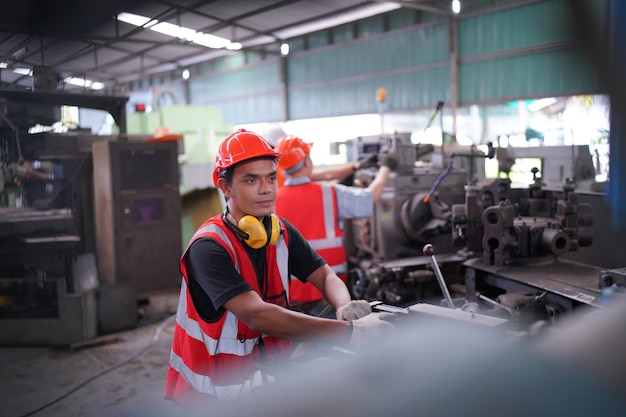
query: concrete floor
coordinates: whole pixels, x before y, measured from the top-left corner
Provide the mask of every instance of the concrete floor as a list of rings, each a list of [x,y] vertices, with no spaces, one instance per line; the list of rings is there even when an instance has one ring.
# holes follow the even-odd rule
[[[140,309],[141,317],[137,328],[96,338],[110,342],[74,349],[58,347],[0,347],[0,372],[2,379],[0,386],[0,417],[24,417],[28,416],[47,417],[55,416],[76,417],[80,416],[99,417],[162,416],[175,417],[184,415],[182,409],[174,403],[163,398],[167,367],[174,328],[174,320],[165,321],[175,313],[178,297],[178,293],[156,296]],[[104,371],[135,355],[135,358],[109,372]],[[162,328],[157,340],[156,332]]]

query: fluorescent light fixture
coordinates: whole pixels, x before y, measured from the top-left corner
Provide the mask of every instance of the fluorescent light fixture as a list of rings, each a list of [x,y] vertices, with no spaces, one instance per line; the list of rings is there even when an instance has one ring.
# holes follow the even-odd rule
[[[13,71],[18,74],[24,75],[27,76],[31,76],[32,74],[32,69],[24,68],[15,68]]]
[[[104,88],[104,84],[100,82],[95,82],[90,80],[77,77],[68,77],[64,79],[64,83],[68,84],[91,89],[96,90],[100,90]]]
[[[452,0],[451,5],[452,12],[455,14],[459,14],[461,10],[461,4],[460,0]]]
[[[223,48],[227,46],[230,42],[229,40],[209,34],[202,33],[200,32],[196,32],[191,40],[191,41],[202,46],[217,49]]]
[[[0,69],[4,69],[8,67],[8,64],[5,62],[0,62]]]
[[[147,27],[151,26],[157,23],[156,19],[152,22],[150,18],[130,13],[123,12],[117,16],[117,20],[136,26],[140,26]],[[146,25],[150,22],[150,25]]]
[[[289,53],[290,48],[288,43],[282,43],[280,47],[281,54],[284,56],[288,55]]]
[[[189,41],[208,48],[219,49],[225,48],[231,50],[240,50],[243,44],[236,42],[232,42],[228,39],[217,36],[196,31],[193,29],[165,22],[160,22],[157,20],[152,20],[147,17],[124,12],[119,14],[117,17],[118,20],[132,25],[139,26],[173,37]]]
[[[150,30],[181,39],[192,40],[194,35],[197,33],[194,30],[165,22],[160,22],[150,27]]]
[[[279,31],[274,32],[274,35],[281,39],[287,39],[309,33],[341,25],[347,23],[385,13],[402,7],[401,2],[380,3],[366,6],[350,12],[333,17],[327,18]]]

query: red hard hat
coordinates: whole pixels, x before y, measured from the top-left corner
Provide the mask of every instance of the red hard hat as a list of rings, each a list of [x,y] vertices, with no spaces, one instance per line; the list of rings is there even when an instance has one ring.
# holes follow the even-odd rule
[[[220,172],[236,164],[253,158],[262,157],[273,157],[278,161],[282,155],[271,147],[267,141],[257,134],[243,129],[239,129],[223,140],[219,147],[213,172],[213,178],[214,184],[217,184]]]
[[[291,135],[287,135],[278,142],[275,149],[283,155],[279,163],[279,169],[288,169],[294,166],[301,161],[307,156],[309,155],[311,148],[313,144],[304,142],[301,138]]]

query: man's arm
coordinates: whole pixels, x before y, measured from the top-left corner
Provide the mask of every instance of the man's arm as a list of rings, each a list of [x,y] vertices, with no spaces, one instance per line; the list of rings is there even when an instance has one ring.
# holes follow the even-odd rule
[[[314,167],[311,176],[311,181],[320,181],[343,180],[355,173],[357,170],[376,166],[378,158],[377,154],[369,154],[364,156],[356,162],[338,166],[320,167]]]
[[[375,204],[380,198],[382,194],[387,180],[391,171],[390,167],[384,165],[380,167],[376,176],[369,185],[368,188],[372,193],[372,202]]]
[[[336,310],[351,301],[351,297],[346,285],[327,264],[325,264],[314,271],[306,280],[316,287],[322,294],[328,303],[333,306]]]
[[[227,301],[224,306],[252,329],[277,338],[300,341],[308,341],[325,340],[334,344],[347,345],[351,337],[350,322],[315,317],[286,309],[274,304],[264,302],[255,291],[247,291]]]
[[[338,166],[320,167],[314,167],[314,168],[311,174],[311,181],[324,181],[339,180],[344,178],[352,174],[359,167],[355,165],[359,162],[355,164],[347,164]]]

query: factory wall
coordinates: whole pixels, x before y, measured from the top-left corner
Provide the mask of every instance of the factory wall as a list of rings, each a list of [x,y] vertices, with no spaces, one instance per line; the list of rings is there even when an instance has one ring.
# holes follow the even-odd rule
[[[459,56],[459,99],[462,104],[510,100],[523,98],[601,93],[599,80],[594,71],[594,63],[590,62],[583,47],[575,41],[577,35],[572,29],[569,7],[566,0],[534,2],[518,7],[468,17],[459,20],[458,30]],[[594,7],[599,11],[605,2],[592,0]]]
[[[190,68],[191,76],[186,82],[186,104],[220,106],[226,123],[241,124],[372,113],[379,112],[376,89],[385,88],[387,92],[386,112],[407,112],[433,108],[438,101],[457,107],[479,104],[504,103],[520,99],[604,93],[597,72],[571,29],[568,0],[513,0],[508,1],[473,3],[472,9],[455,18],[408,9],[404,9],[289,40],[291,52],[285,59],[277,52],[243,51]],[[588,0],[602,16],[607,6],[607,0]]]

